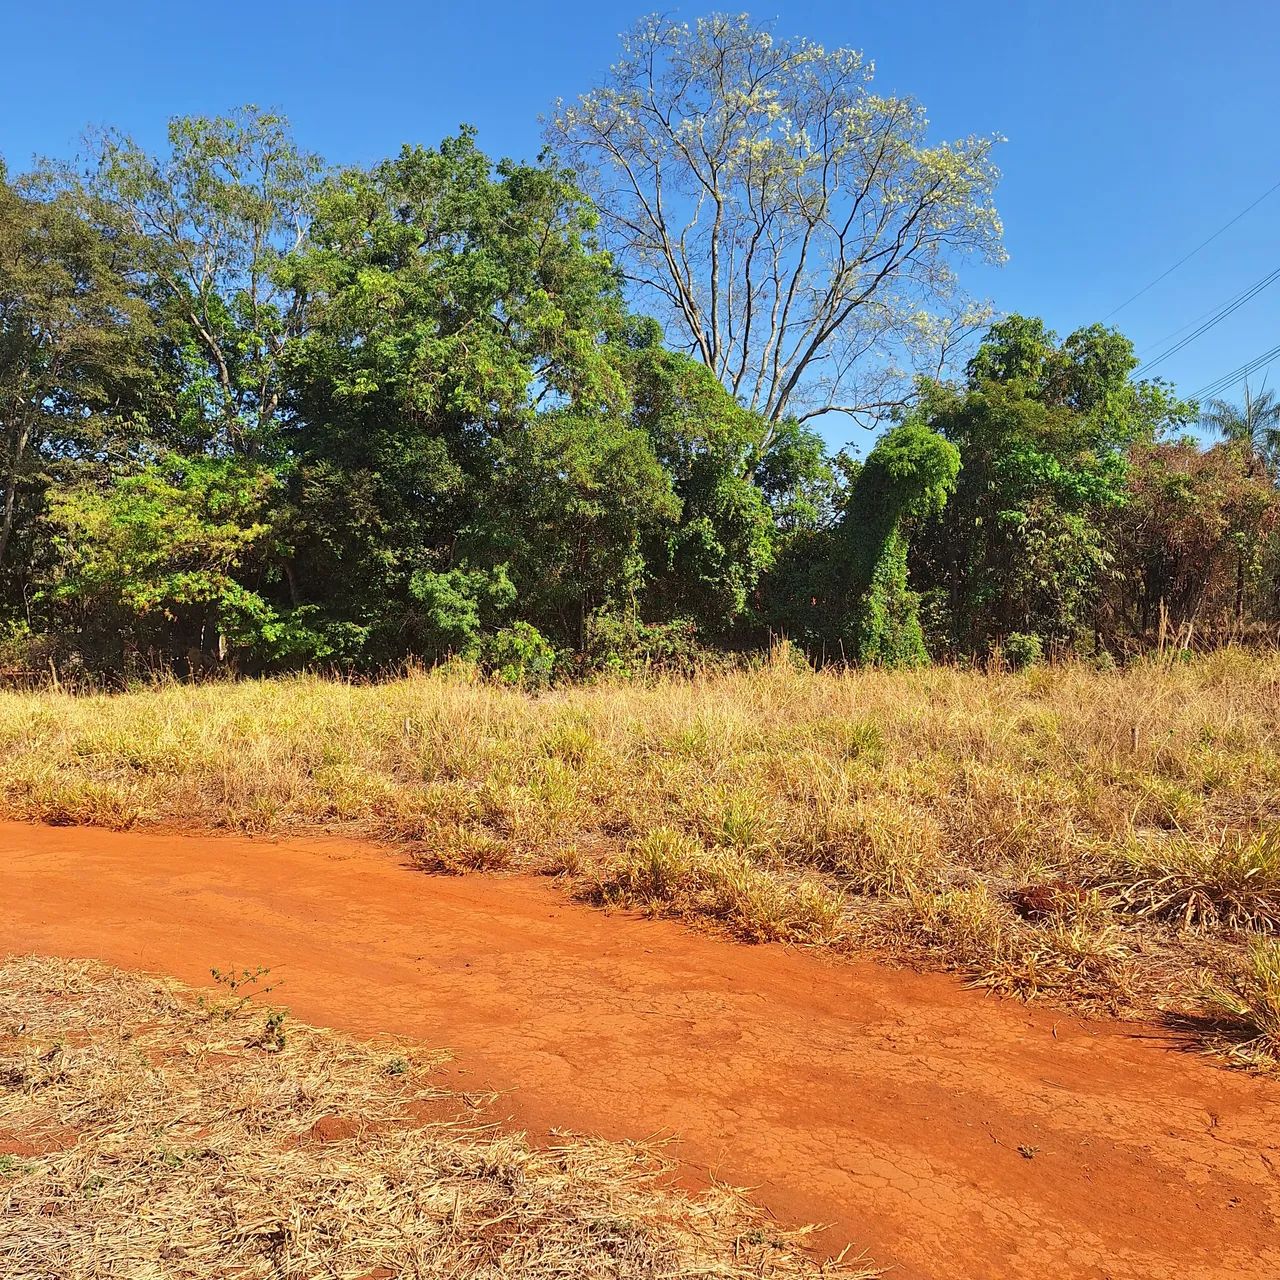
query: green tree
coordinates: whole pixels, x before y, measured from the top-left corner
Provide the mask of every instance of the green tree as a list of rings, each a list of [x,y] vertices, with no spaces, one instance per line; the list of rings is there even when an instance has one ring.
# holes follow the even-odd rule
[[[479,656],[484,636],[496,629],[496,622],[515,601],[517,593],[504,566],[488,571],[456,567],[444,572],[420,570],[410,580],[409,593],[419,608],[421,624],[430,637],[423,656],[438,659],[454,654],[473,659]]]
[[[651,546],[648,556],[657,576],[652,595],[654,613],[665,620],[688,618],[707,636],[722,636],[744,618],[758,580],[774,557],[775,521],[766,497],[755,478],[769,429],[760,417],[742,408],[706,368],[690,357],[649,344],[637,349],[631,369],[634,401],[633,420],[648,438],[679,499],[679,521],[661,533],[660,545]],[[785,460],[779,457],[774,472],[781,486]]]
[[[908,552],[912,535],[922,522],[938,517],[954,490],[960,462],[958,449],[917,419],[910,419],[883,435],[863,463],[846,462],[848,484],[840,500],[840,515],[833,524],[806,532],[790,542],[768,586],[771,621],[820,656],[888,666],[915,666],[929,660],[919,613],[919,596],[908,584]]]
[[[304,243],[321,161],[298,148],[283,117],[249,106],[225,117],[177,117],[169,122],[167,152],[153,156],[125,135],[109,131],[94,139],[94,166],[83,186],[95,201],[103,223],[134,237],[151,284],[155,315],[168,337],[175,429],[188,437],[193,447],[260,455],[271,446],[282,394],[282,361],[289,343],[307,330],[307,297],[287,268],[288,256]]]
[[[1004,635],[1015,632],[1039,637],[1044,643],[1069,641],[1088,622],[1113,561],[1105,530],[1107,515],[1125,503],[1128,448],[1190,420],[1191,408],[1160,382],[1131,382],[1129,376],[1137,363],[1129,340],[1097,325],[1076,331],[1060,343],[1039,319],[1013,316],[992,326],[968,367],[967,383],[961,387],[933,384],[925,389],[923,410],[931,425],[959,448],[962,468],[955,495],[940,518],[930,522],[917,541],[914,564],[948,642],[961,652],[980,652]]]
[[[535,626],[550,625],[557,640],[575,643],[583,615],[606,593],[630,590],[636,521],[659,519],[671,508],[669,489],[640,438],[626,431],[628,394],[614,339],[625,326],[616,270],[591,239],[596,216],[566,171],[548,166],[490,162],[466,131],[433,150],[406,147],[393,161],[336,175],[319,194],[308,243],[292,262],[293,278],[311,300],[313,328],[290,348],[287,446],[292,460],[289,577],[294,601],[319,605],[328,617],[365,629],[373,659],[438,645],[439,629],[421,610],[410,586],[423,575],[508,569]]]
[[[140,419],[150,380],[147,355],[153,331],[147,309],[130,284],[118,245],[93,226],[71,194],[40,196],[31,182],[10,183],[0,163],[0,468],[0,584],[9,602],[20,597],[38,549],[32,544],[50,485],[71,482],[87,465],[125,458],[142,430]]]
[[[637,611],[652,574],[644,547],[673,526],[682,510],[669,474],[657,460],[650,438],[627,421],[612,414],[566,411],[538,414],[525,430],[510,435],[503,453],[503,527],[490,536],[511,563],[524,613],[563,644],[581,647],[585,641],[588,617],[600,607]]]

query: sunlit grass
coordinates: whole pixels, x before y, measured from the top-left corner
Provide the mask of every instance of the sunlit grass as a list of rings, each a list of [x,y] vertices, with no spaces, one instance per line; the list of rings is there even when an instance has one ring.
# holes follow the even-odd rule
[[[713,923],[743,937],[910,949],[958,966],[1001,989],[1116,1000],[1187,1001],[1208,938],[1241,952],[1250,933],[1272,933],[1280,920],[1280,658],[1228,651],[1183,663],[1141,663],[1112,673],[1071,665],[1003,675],[961,670],[809,672],[783,657],[759,668],[696,678],[591,684],[531,695],[458,672],[421,673],[383,684],[351,684],[310,676],[196,686],[170,684],[117,695],[0,692],[0,800],[13,818],[121,826],[160,824],[261,832],[330,827],[411,844],[422,866],[445,871],[524,869],[570,876],[599,898]],[[1195,964],[1178,937],[1196,938]],[[665,871],[652,860],[665,840]]]

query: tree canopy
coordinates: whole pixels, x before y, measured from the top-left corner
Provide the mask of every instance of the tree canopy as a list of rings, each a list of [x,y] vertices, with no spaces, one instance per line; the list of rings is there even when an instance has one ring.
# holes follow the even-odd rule
[[[777,37],[747,17],[712,16],[689,25],[651,17],[634,29],[606,82],[554,115],[551,150],[536,160],[494,160],[470,129],[363,166],[334,167],[299,147],[284,117],[247,107],[221,117],[176,118],[157,153],[112,130],[92,137],[87,163],[0,174],[0,650],[114,678],[149,669],[259,671],[320,664],[374,672],[405,661],[465,660],[526,683],[761,651],[783,634],[815,660],[904,665],[1050,652],[1116,656],[1167,640],[1264,634],[1280,621],[1278,404],[1268,392],[1199,407],[1159,380],[1140,380],[1130,340],[1096,323],[1060,338],[1032,315],[982,321],[957,276],[965,257],[1000,258],[993,138],[936,142],[916,102],[877,94],[862,54]],[[832,450],[814,423],[837,408],[878,428],[866,451]]]
[[[1001,226],[994,204],[996,139],[972,136],[940,143],[929,140],[924,108],[913,100],[874,92],[872,65],[859,51],[779,38],[746,15],[713,14],[690,25],[659,14],[643,19],[623,40],[622,55],[600,86],[557,111],[548,131],[550,141],[581,170],[600,209],[607,237],[643,306],[657,308],[675,343],[704,362],[739,400],[772,423],[790,416],[803,420],[834,411],[867,416],[903,402],[902,365],[922,353],[934,360],[947,327],[969,311],[956,296],[955,262],[971,254],[999,261]]]

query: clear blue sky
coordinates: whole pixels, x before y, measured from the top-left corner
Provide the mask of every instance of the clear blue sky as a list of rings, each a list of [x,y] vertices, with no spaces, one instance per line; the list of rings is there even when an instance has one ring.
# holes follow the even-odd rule
[[[880,86],[917,97],[929,110],[938,137],[973,132],[1001,132],[1003,180],[999,198],[1011,261],[999,271],[970,272],[967,284],[1005,310],[1040,314],[1061,333],[1104,316],[1280,180],[1280,6],[1265,0],[1018,0],[878,2],[766,0],[749,9],[757,18],[777,17],[779,32],[860,48],[877,63]],[[0,153],[18,170],[35,154],[70,155],[86,124],[118,125],[146,144],[159,144],[168,115],[216,112],[248,102],[284,110],[303,144],[337,162],[374,162],[407,141],[433,143],[465,121],[474,124],[490,153],[529,157],[539,148],[539,117],[556,98],[589,88],[617,53],[616,35],[649,7],[641,0],[532,4],[509,0],[447,5],[388,0],[195,4],[0,0],[8,56],[0,87]],[[1280,266],[1279,190],[1184,266],[1112,318],[1147,355],[1162,349],[1161,339]],[[1159,369],[1187,393],[1280,343],[1279,282]],[[717,5],[671,7],[690,20]],[[1280,360],[1268,380],[1280,385]]]

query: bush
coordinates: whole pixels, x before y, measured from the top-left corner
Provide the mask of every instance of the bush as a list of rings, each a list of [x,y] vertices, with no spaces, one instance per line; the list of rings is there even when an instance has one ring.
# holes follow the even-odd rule
[[[519,621],[502,629],[489,639],[485,647],[485,666],[492,674],[505,683],[526,688],[539,688],[549,684],[556,660],[556,650],[535,627],[523,621]]]
[[[1014,670],[1021,670],[1042,664],[1044,659],[1043,644],[1039,636],[1027,633],[1011,632],[1005,638],[1002,649],[1004,656]]]
[[[624,676],[651,670],[688,673],[697,668],[703,655],[698,644],[696,626],[691,620],[682,618],[663,623],[646,623],[633,614],[618,614],[601,609],[587,619],[584,651],[582,661],[586,671],[602,674]]]

